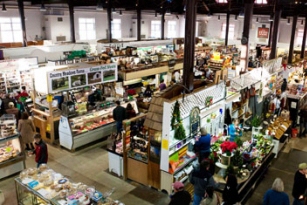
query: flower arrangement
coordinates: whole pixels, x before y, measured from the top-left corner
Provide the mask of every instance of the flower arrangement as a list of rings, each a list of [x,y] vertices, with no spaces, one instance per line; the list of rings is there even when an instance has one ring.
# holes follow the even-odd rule
[[[222,150],[222,153],[226,153],[227,156],[230,156],[233,150],[237,148],[237,144],[234,142],[228,141],[224,141],[220,146]]]

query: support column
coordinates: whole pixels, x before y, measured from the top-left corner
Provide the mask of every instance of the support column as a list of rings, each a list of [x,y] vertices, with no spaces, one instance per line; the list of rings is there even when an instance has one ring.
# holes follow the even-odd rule
[[[26,29],[25,20],[24,7],[23,0],[18,0],[18,7],[20,16],[21,24],[23,39],[23,47],[27,47],[27,42]]]
[[[306,14],[305,19],[304,32],[302,41],[301,52],[301,59],[304,59],[305,55],[306,38],[307,32],[307,21],[306,23],[307,19],[307,15]]]
[[[293,17],[292,28],[290,40],[289,50],[288,63],[288,64],[292,64],[293,57],[294,47],[295,36],[297,23],[298,16],[297,14]]]
[[[226,17],[226,25],[225,40],[225,46],[229,45],[228,44],[229,29],[229,24],[230,16],[230,12],[228,9]]]
[[[141,10],[139,6],[137,8],[137,41],[141,41]]]
[[[271,21],[270,24],[269,33],[268,46],[269,48],[271,46],[271,42],[273,33],[272,34],[273,26],[273,21]]]
[[[242,44],[241,49],[240,63],[241,71],[245,71],[248,67],[248,60],[247,60],[249,56],[249,38],[250,26],[252,18],[253,13],[254,1],[252,0],[247,0],[245,1],[244,10],[244,20],[242,37],[241,44]]]
[[[112,41],[112,29],[111,31],[112,27],[112,23],[111,25],[112,19],[111,4],[109,0],[107,7],[107,15],[108,27],[107,38],[109,41],[110,44]]]
[[[163,9],[161,17],[161,40],[164,40],[165,37],[164,32],[165,27],[164,29],[165,23],[165,9]]]
[[[76,42],[75,35],[74,17],[74,8],[73,1],[71,0],[68,2],[69,9],[70,25],[70,26],[71,42],[74,43]]]
[[[195,34],[196,20],[196,16],[197,0],[190,0],[186,2],[185,24],[185,30],[184,49],[184,53],[183,74],[183,84],[187,90],[183,91],[186,93],[187,92],[192,92],[194,88],[193,85],[194,74],[193,70],[194,66],[194,62],[195,42]]]
[[[273,59],[276,58],[277,50],[277,41],[279,30],[279,25],[281,16],[281,12],[282,12],[281,6],[279,2],[281,1],[277,0],[276,0],[275,5],[275,11],[273,28],[273,32],[271,46],[271,51],[269,59]]]

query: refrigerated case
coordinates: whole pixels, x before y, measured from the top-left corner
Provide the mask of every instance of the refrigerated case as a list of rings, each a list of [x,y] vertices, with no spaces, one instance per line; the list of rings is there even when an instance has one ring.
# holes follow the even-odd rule
[[[16,134],[14,135],[3,138],[2,139],[0,135],[0,179],[7,177],[19,172],[24,169],[25,169],[25,154],[23,151],[21,144],[19,135]]]
[[[95,141],[112,134],[114,132],[116,132],[116,125],[113,119],[113,110],[115,109],[115,105],[108,107],[98,111],[94,110],[82,115],[73,117],[67,117],[62,115],[60,118],[59,129],[59,133],[60,145],[70,150],[75,150],[75,149]],[[136,113],[138,113],[138,109],[135,101],[128,101],[120,106],[126,107],[129,102],[134,109]]]

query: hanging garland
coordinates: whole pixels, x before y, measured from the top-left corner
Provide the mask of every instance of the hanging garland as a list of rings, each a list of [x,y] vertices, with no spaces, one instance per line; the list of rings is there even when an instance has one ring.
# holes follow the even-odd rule
[[[180,106],[178,101],[176,101],[173,112],[171,122],[171,126],[172,130],[175,130],[174,138],[180,140],[185,139],[186,137],[185,130],[182,124],[182,120],[180,116]]]

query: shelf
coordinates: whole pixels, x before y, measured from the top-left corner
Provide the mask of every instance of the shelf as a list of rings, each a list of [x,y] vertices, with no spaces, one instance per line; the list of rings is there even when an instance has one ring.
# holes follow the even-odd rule
[[[182,140],[180,140],[176,142],[171,145],[170,144],[169,151],[171,149],[181,142],[185,141],[185,140],[187,141],[183,144],[185,145],[183,145],[179,148],[177,148],[176,152],[177,151],[182,148],[182,147],[190,142],[193,138],[194,137],[188,137]],[[173,154],[175,152],[174,150]]]
[[[0,143],[3,143],[8,141],[19,137],[17,134],[4,138],[0,138]]]
[[[174,175],[181,170],[187,165],[194,161],[194,160],[198,158],[196,157],[192,157],[194,158],[185,158],[185,162],[178,167],[177,168],[172,174]]]
[[[186,176],[180,180],[179,181],[183,183],[190,177],[188,176]]]

